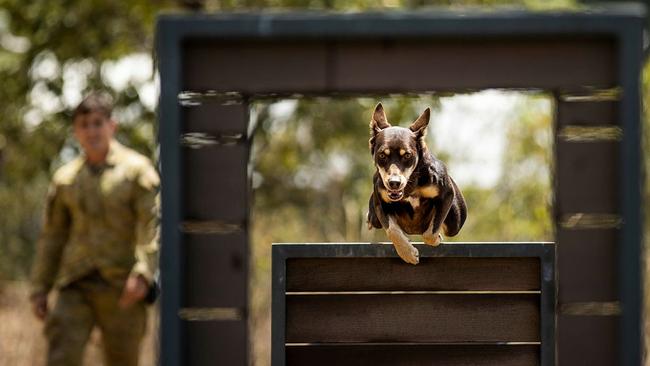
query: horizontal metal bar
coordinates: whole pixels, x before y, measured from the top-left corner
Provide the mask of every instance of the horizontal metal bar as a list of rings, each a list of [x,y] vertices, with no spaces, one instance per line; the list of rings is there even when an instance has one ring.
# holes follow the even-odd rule
[[[180,144],[193,149],[198,149],[206,147],[217,146],[230,146],[245,142],[247,137],[242,133],[224,134],[215,135],[199,132],[193,132],[181,135]]]
[[[192,107],[199,106],[205,103],[215,103],[225,105],[242,104],[246,99],[244,95],[238,91],[222,92],[218,92],[209,90],[201,92],[193,91],[183,91],[179,93],[177,97],[180,105],[187,107]]]
[[[239,232],[245,229],[242,224],[231,223],[227,223],[222,221],[215,220],[203,221],[191,221],[183,221],[180,226],[180,230],[186,233],[197,234],[226,234]]]
[[[375,346],[493,346],[518,346],[541,345],[541,342],[526,342],[505,341],[501,342],[423,342],[419,343],[413,342],[396,342],[392,343],[388,342],[347,342],[309,343],[285,343],[285,346],[290,347],[298,347],[329,346],[333,347],[348,346],[357,346],[361,347],[368,346],[370,347]]]
[[[316,296],[339,295],[473,295],[512,294],[541,294],[541,291],[513,291],[502,290],[498,291],[327,291],[305,292],[300,291],[290,292],[286,292],[286,296],[300,296],[311,295]]]
[[[559,96],[560,100],[564,102],[605,102],[618,101],[622,99],[622,88],[618,87],[606,89],[591,89],[589,88],[583,91],[569,92],[561,92]]]
[[[420,258],[453,257],[534,257],[541,258],[547,256],[553,256],[555,251],[555,244],[551,242],[500,242],[489,242],[485,243],[479,242],[443,242],[440,246],[434,247],[418,242],[413,242],[414,246],[420,251]],[[391,242],[381,242],[378,243],[273,243],[273,250],[279,257],[288,258],[327,258],[334,257],[343,258],[348,257],[353,258],[399,258]]]
[[[621,227],[623,223],[623,220],[621,216],[616,214],[603,214],[581,213],[572,213],[563,215],[559,223],[562,228],[569,229],[617,229]]]
[[[226,92],[192,90],[180,93],[178,97],[181,104],[186,107],[194,107],[209,103],[223,104],[227,105],[234,104],[240,104],[247,100],[271,102],[276,100],[297,99],[305,99],[309,100],[325,98],[341,99],[354,98],[376,98],[385,97],[387,94],[365,92],[361,93],[357,92],[352,93],[348,92],[328,91],[327,93],[306,93],[284,92],[264,92],[252,94],[244,94],[232,91]],[[389,96],[413,97],[414,98],[425,96],[451,96],[457,93],[431,90],[419,92],[390,94]],[[520,91],[529,95],[546,95],[546,91],[530,89]]]
[[[419,9],[415,11],[356,13],[341,14],[316,12],[270,13],[232,13],[188,15],[164,15],[159,18],[158,29],[171,29],[181,40],[193,37],[219,37],[225,39],[257,38],[266,40],[306,38],[313,39],[342,38],[395,38],[433,36],[465,37],[470,36],[484,37],[495,36],[519,37],[524,36],[553,35],[566,37],[573,35],[598,35],[617,34],[631,25],[641,24],[644,20],[644,8],[639,4],[628,3],[594,7],[579,11],[534,12],[519,10],[493,12],[476,10],[453,11],[446,9]]]
[[[184,320],[191,321],[236,321],[244,319],[245,310],[241,308],[221,307],[212,307],[210,308],[181,308],[178,313],[179,317]]]
[[[477,247],[490,246],[547,246],[553,247],[556,243],[552,242],[492,242],[486,241],[484,242],[442,242],[452,246],[458,246],[469,247],[473,246]],[[310,246],[331,246],[342,245],[346,246],[369,245],[392,245],[392,242],[348,242],[344,243],[330,242],[316,242],[294,243],[290,243],[272,243],[272,245],[277,247],[301,245]],[[412,242],[412,244],[417,245],[424,244],[423,242]]]
[[[560,304],[559,308],[560,314],[565,315],[592,316],[617,316],[621,314],[621,309],[620,302],[616,301],[612,302],[586,302],[568,303]]]
[[[611,141],[621,141],[623,136],[623,130],[617,126],[576,126],[570,125],[568,126],[562,127],[558,133],[558,137],[563,140],[569,142],[588,142]]]

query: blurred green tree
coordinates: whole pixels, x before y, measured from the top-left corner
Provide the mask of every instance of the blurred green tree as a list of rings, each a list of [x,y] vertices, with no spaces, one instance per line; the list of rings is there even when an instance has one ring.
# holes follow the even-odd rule
[[[63,161],[70,158],[76,149],[74,142],[69,138],[70,112],[86,91],[106,85],[111,63],[127,55],[138,53],[150,54],[152,50],[154,21],[158,10],[174,5],[171,1],[156,1],[140,0],[124,2],[66,0],[62,1],[37,0],[28,2],[12,0],[0,0],[0,79],[4,81],[0,93],[0,166],[0,207],[3,213],[0,217],[0,278],[22,278],[29,269],[35,240],[39,232],[41,212],[50,174]],[[153,81],[153,65],[149,79],[130,83],[119,88],[108,88],[116,98],[116,116],[123,121],[120,127],[119,138],[151,157],[155,148],[154,109],[143,104],[140,95],[142,88]]]

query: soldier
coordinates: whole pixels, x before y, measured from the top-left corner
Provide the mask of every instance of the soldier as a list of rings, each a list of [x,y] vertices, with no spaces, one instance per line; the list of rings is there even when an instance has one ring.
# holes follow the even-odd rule
[[[140,345],[145,331],[146,319],[145,299],[153,283],[153,275],[157,267],[158,238],[157,195],[159,177],[149,159],[122,145],[113,139],[117,123],[111,118],[112,107],[111,98],[106,94],[95,92],[86,97],[75,110],[73,116],[73,132],[84,153],[55,172],[49,191],[43,230],[39,239],[35,261],[32,270],[32,289],[30,297],[34,314],[45,323],[45,332],[48,342],[47,365],[80,365],[88,338],[94,326],[98,327],[102,334],[105,365],[137,365]],[[48,294],[54,288],[57,295],[52,308],[48,307]]]

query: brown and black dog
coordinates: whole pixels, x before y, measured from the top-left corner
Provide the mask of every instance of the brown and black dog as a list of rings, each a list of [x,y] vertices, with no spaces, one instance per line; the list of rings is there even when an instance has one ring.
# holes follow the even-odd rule
[[[430,153],[425,143],[425,137],[430,117],[429,107],[409,128],[392,126],[388,122],[382,106],[380,102],[375,108],[370,125],[370,149],[376,169],[373,180],[374,189],[369,201],[368,224],[369,228],[384,228],[395,247],[398,254],[404,261],[416,265],[419,261],[419,251],[410,243],[406,234],[421,234],[425,243],[436,247],[442,239],[441,230],[448,236],[455,236],[464,224],[467,214],[467,209],[463,196],[452,178],[448,175],[445,165]]]

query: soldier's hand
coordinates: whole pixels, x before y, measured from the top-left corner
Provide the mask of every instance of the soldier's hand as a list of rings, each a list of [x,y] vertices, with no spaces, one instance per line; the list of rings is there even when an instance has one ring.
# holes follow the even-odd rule
[[[148,292],[149,288],[148,282],[143,276],[139,275],[131,275],[127,280],[119,301],[119,306],[122,308],[126,308],[144,299]]]
[[[30,299],[32,307],[32,310],[35,316],[40,320],[44,320],[46,317],[48,312],[47,301],[47,294],[36,294],[32,295]]]

